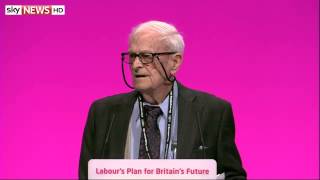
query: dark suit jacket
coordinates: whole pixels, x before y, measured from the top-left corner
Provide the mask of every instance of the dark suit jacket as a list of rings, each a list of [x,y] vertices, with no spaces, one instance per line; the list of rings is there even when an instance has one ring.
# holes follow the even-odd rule
[[[178,125],[177,156],[178,159],[216,159],[218,167],[218,173],[225,172],[226,179],[246,179],[246,172],[242,167],[241,160],[234,141],[235,137],[235,129],[233,115],[231,107],[229,103],[214,96],[205,93],[192,90],[185,87],[178,83]],[[88,161],[91,159],[123,159],[125,150],[128,127],[134,104],[137,98],[138,92],[134,91],[129,93],[112,96],[94,102],[91,106],[83,136],[79,167],[79,179],[88,179]],[[198,148],[203,145],[203,141],[206,148],[204,152]]]

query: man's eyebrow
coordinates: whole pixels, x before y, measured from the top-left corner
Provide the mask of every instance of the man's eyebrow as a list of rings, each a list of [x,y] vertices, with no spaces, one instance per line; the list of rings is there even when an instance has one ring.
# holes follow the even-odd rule
[[[129,49],[129,51],[127,52],[132,53],[153,53],[153,51],[149,50],[133,51]]]
[[[153,51],[151,50],[142,50],[139,52],[144,53],[153,53]]]

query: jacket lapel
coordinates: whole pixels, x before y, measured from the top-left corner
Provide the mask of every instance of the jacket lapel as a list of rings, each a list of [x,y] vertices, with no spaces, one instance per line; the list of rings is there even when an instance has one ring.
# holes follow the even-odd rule
[[[193,93],[178,83],[178,136],[177,143],[178,147],[177,148],[177,158],[180,159],[188,158],[192,152],[195,143],[196,133],[198,133],[197,128],[197,120],[196,122],[197,114],[197,110],[196,112],[197,107],[194,105],[194,101],[196,97]]]
[[[113,110],[115,117],[113,122],[110,140],[109,153],[109,158],[119,159],[123,159],[124,158],[124,154],[126,143],[127,134],[131,116],[136,98],[137,93],[138,92],[134,91],[124,98],[125,103],[120,103],[115,106]]]

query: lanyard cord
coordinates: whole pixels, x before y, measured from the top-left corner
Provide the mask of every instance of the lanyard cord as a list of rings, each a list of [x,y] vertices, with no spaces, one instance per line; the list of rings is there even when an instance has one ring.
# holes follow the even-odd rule
[[[166,130],[167,134],[166,135],[166,139],[165,150],[164,159],[167,159],[168,157],[168,152],[171,136],[172,119],[173,101],[173,86],[169,94],[168,113],[168,117]],[[139,106],[140,122],[144,138],[144,143],[146,151],[147,154],[149,159],[153,159],[152,158],[150,154],[149,147],[145,126],[145,115],[143,109],[143,100],[141,94],[138,96]]]

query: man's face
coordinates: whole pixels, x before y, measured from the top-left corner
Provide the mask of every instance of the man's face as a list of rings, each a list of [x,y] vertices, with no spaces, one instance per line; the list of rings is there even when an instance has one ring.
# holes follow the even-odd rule
[[[166,80],[164,72],[161,66],[157,57],[154,57],[153,62],[149,64],[142,64],[138,57],[136,57],[131,67],[131,70],[133,78],[133,82],[134,88],[140,91],[151,91],[155,89],[159,88],[169,82]],[[152,33],[144,32],[146,33],[141,33],[135,37],[135,40],[130,44],[129,51],[135,53],[151,53],[164,52],[166,51],[164,46],[159,40],[159,35]],[[166,70],[168,75],[170,75],[170,70],[172,66],[169,55],[162,55],[158,57]]]

